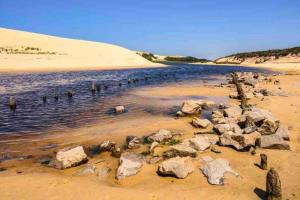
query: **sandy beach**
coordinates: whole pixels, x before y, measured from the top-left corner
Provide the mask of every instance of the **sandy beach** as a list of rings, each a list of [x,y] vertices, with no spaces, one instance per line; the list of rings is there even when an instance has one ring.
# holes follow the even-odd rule
[[[148,135],[162,128],[184,133],[183,138],[191,138],[198,129],[190,125],[191,118],[177,118],[171,115],[142,113],[137,116],[116,120],[115,122],[76,129],[70,129],[56,134],[40,136],[31,136],[17,140],[12,140],[1,145],[1,151],[17,151],[21,149],[27,155],[33,155],[32,159],[4,161],[0,165],[7,170],[0,172],[0,177],[3,183],[0,187],[1,199],[101,199],[105,200],[112,199],[193,199],[261,199],[265,191],[266,171],[262,170],[255,165],[260,162],[259,153],[268,154],[269,166],[275,168],[279,173],[282,185],[283,199],[300,199],[300,187],[298,182],[300,171],[300,163],[298,158],[300,153],[299,138],[300,127],[298,122],[300,114],[297,110],[300,108],[299,99],[300,94],[299,89],[300,75],[281,75],[276,77],[280,80],[280,86],[266,83],[261,86],[268,89],[275,89],[279,87],[290,94],[289,97],[279,96],[272,96],[264,97],[263,101],[259,98],[252,99],[250,103],[270,111],[286,126],[290,126],[290,151],[278,150],[257,149],[255,157],[248,152],[239,152],[229,147],[218,147],[223,153],[216,154],[208,150],[200,153],[193,160],[195,171],[183,180],[170,177],[161,177],[156,174],[158,164],[145,164],[142,169],[137,175],[129,177],[123,180],[116,180],[115,176],[118,165],[119,159],[113,158],[107,153],[102,153],[89,159],[89,163],[95,165],[97,170],[107,166],[113,170],[104,178],[100,178],[94,174],[88,175],[76,175],[83,165],[65,170],[59,170],[43,166],[38,161],[42,155],[53,155],[54,151],[68,145],[75,144],[88,146],[92,144],[98,144],[105,140],[115,140],[119,145],[123,144],[127,135],[143,136]],[[187,99],[193,96],[203,96],[219,103],[227,103],[238,104],[237,100],[229,99],[227,95],[235,89],[224,87],[217,87],[212,84],[202,82],[171,84],[153,87],[138,88],[131,91],[126,95],[141,99],[140,104],[153,104],[160,108],[170,107],[180,105],[183,99]],[[216,158],[223,158],[229,161],[231,167],[241,175],[237,177],[225,175],[225,186],[214,186],[209,184],[200,169],[200,158],[207,155]],[[52,143],[59,144],[56,148],[43,151],[39,150],[42,146]],[[166,146],[157,147],[157,155],[165,150]],[[133,151],[138,152],[144,151],[145,147]],[[164,103],[160,102],[163,97]],[[98,161],[105,158],[103,162]]]

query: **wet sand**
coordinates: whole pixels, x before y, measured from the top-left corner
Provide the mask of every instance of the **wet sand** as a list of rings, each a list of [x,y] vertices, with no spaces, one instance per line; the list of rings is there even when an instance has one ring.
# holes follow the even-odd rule
[[[106,153],[101,154],[89,160],[89,163],[94,163],[97,169],[108,165],[112,170],[108,177],[100,179],[95,175],[82,176],[74,175],[82,166],[69,169],[63,171],[41,166],[37,161],[40,155],[53,155],[54,148],[45,151],[37,150],[42,146],[51,143],[59,144],[58,149],[69,144],[81,144],[85,145],[96,144],[108,139],[115,140],[119,145],[123,143],[127,135],[135,135],[139,136],[148,135],[162,128],[183,132],[186,138],[191,137],[197,130],[190,125],[191,118],[183,118],[177,119],[172,115],[165,112],[150,112],[152,111],[167,110],[172,107],[179,106],[184,99],[207,97],[211,100],[234,103],[238,103],[226,97],[232,89],[216,87],[198,82],[166,85],[158,87],[138,88],[129,92],[128,96],[140,99],[139,103],[151,108],[149,112],[142,110],[139,115],[125,117],[117,116],[115,120],[105,124],[101,123],[78,129],[68,129],[63,132],[59,132],[38,136],[30,136],[15,144],[1,144],[1,152],[21,150],[21,154],[34,156],[35,158],[21,161],[12,160],[1,163],[0,166],[8,169],[0,173],[0,178],[4,184],[0,184],[0,199],[124,199],[188,199],[258,199],[264,194],[266,171],[262,170],[254,165],[259,162],[259,153],[263,152],[268,155],[269,165],[275,168],[279,173],[281,180],[284,199],[300,199],[300,185],[298,184],[300,176],[300,150],[299,146],[300,136],[299,112],[300,104],[299,100],[300,94],[300,75],[283,75],[278,77],[281,82],[280,86],[267,84],[263,87],[270,88],[280,87],[291,94],[289,97],[265,97],[264,102],[257,99],[250,102],[269,110],[287,126],[290,126],[291,145],[292,151],[270,150],[258,150],[256,156],[252,156],[249,152],[239,152],[227,147],[218,147],[223,153],[215,154],[209,151],[199,153],[197,158],[193,159],[195,171],[185,179],[180,179],[160,177],[156,174],[157,164],[151,165],[145,164],[140,173],[121,181],[114,180],[118,159],[112,158]],[[209,185],[199,168],[200,164],[200,158],[206,155],[216,158],[223,158],[228,160],[232,168],[241,175],[237,178],[227,175],[224,186],[215,186]],[[105,162],[95,164],[100,159],[106,159]],[[167,147],[158,148],[158,153]]]

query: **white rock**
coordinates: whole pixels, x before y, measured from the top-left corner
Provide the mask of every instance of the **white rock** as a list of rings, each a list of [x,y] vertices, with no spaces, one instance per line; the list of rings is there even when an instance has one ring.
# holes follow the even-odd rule
[[[181,109],[182,112],[186,114],[192,115],[193,114],[197,114],[201,112],[201,108],[204,103],[203,101],[199,100],[197,101],[193,100],[189,100],[184,102],[183,103]]]
[[[87,160],[87,155],[86,155],[82,146],[80,146],[73,148],[69,148],[63,149],[57,152],[56,157],[56,163],[58,168],[63,169],[64,169],[76,166],[82,163]]]
[[[175,157],[167,160],[161,163],[158,168],[158,173],[165,176],[174,176],[181,179],[185,178],[191,173],[195,170],[194,169],[192,161],[190,157],[182,157],[184,158],[179,157]]]
[[[115,113],[120,114],[125,112],[125,107],[123,106],[116,106],[115,109]]]
[[[215,159],[215,160],[207,156],[203,158],[202,157],[203,164],[201,167],[201,169],[203,173],[207,178],[209,183],[215,185],[223,185],[224,183],[224,174],[226,173],[230,173],[236,176],[240,175],[239,174],[232,170],[230,166],[228,161],[223,159]]]
[[[118,168],[116,178],[119,180],[126,178],[124,177],[132,176],[138,173],[142,167],[143,165],[143,160],[141,155],[133,153],[123,153],[120,158],[120,164]]]
[[[219,140],[219,136],[211,134],[204,134],[202,135],[198,135],[194,137],[189,140],[191,147],[199,151],[203,151],[209,148],[212,144],[216,144]]]

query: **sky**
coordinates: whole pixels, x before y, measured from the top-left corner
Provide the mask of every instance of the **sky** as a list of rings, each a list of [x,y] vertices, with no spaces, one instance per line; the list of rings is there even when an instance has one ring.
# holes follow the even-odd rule
[[[104,42],[119,45],[134,50],[141,50],[166,55],[182,55],[213,59],[230,54],[239,52],[300,46],[300,0],[176,0],[59,0],[0,0],[0,27],[15,29],[52,35],[64,37]]]

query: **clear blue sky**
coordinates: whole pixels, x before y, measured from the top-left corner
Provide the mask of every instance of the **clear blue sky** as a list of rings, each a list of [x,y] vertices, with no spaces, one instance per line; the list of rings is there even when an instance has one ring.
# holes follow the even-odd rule
[[[161,54],[189,55],[208,58],[214,58],[236,52],[300,46],[300,0],[180,0],[80,0],[0,0],[0,26],[3,27],[47,34],[73,38],[106,42],[123,46],[133,50],[143,50]]]

